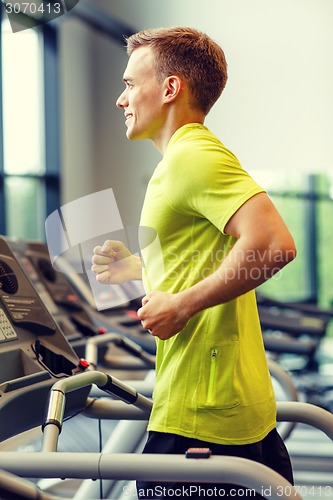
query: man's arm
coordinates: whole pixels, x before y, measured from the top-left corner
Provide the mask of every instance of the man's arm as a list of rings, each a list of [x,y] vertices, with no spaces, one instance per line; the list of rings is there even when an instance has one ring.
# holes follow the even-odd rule
[[[237,238],[237,242],[216,271],[190,288],[176,294],[154,291],[148,294],[143,300],[143,307],[139,309],[138,314],[144,327],[150,330],[153,334],[164,340],[171,337],[180,331],[186,324],[190,317],[200,311],[218,304],[225,303],[255,288],[267,280],[295,258],[296,250],[293,238],[275,207],[265,193],[261,193],[254,196],[244,203],[231,218],[224,229],[226,233]]]

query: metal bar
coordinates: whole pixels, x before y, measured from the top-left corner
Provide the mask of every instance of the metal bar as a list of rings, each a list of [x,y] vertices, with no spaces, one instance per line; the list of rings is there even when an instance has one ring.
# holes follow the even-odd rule
[[[153,369],[155,366],[155,356],[148,353],[140,346],[132,340],[126,338],[118,333],[114,332],[109,332],[102,335],[90,337],[87,341],[85,353],[85,357],[89,364],[96,368],[98,363],[98,347],[104,345],[112,343],[116,344],[119,347],[129,352],[133,355],[145,362],[147,366]]]
[[[58,435],[61,430],[65,405],[65,393],[73,391],[88,386],[94,383],[108,393],[114,394],[119,398],[131,404],[149,414],[152,407],[152,400],[138,393],[131,387],[116,378],[101,372],[92,370],[84,372],[77,375],[59,380],[52,386],[49,399],[47,415],[42,427],[44,434],[42,447],[44,451],[52,452],[57,450]]]
[[[268,365],[271,376],[278,382],[281,387],[283,391],[287,401],[298,401],[298,392],[296,387],[289,373],[276,362],[270,358],[268,358]],[[279,433],[283,440],[286,440],[290,435],[296,425],[296,422],[281,422],[278,428]]]
[[[52,390],[58,390],[64,393],[67,393],[76,390],[94,383],[99,386],[104,386],[108,382],[108,378],[106,374],[102,372],[98,371],[87,371],[71,377],[65,378],[58,381],[53,385]]]
[[[266,361],[268,361],[268,365],[271,376],[277,380],[280,384],[286,396],[288,401],[298,401],[299,397],[298,396],[298,392],[293,380],[287,371],[280,365],[276,362],[270,358]]]
[[[56,452],[57,450],[58,440],[60,432],[58,426],[54,425],[47,425],[44,429],[43,434],[42,447],[42,451],[45,452]]]
[[[292,469],[293,467],[294,474],[299,471],[326,474],[328,474],[332,483],[333,481],[332,473],[333,469],[333,457],[312,456],[310,455],[306,456],[302,455],[302,456],[291,455]]]
[[[316,193],[316,182],[317,176],[313,174],[308,176],[308,187],[309,197],[307,207],[307,214],[306,218],[307,230],[306,234],[307,238],[306,242],[307,246],[307,268],[310,292],[309,301],[313,303],[318,303],[318,292],[320,284],[319,281],[318,262],[317,247],[318,243],[317,216],[317,205],[314,197]]]
[[[132,480],[137,479],[147,481],[178,481],[191,483],[206,482],[234,484],[256,490],[259,494],[266,490],[270,492],[269,497],[273,500],[290,500],[291,494],[294,499],[301,500],[301,497],[286,479],[263,464],[239,457],[232,457],[214,456],[207,459],[187,459],[181,455],[121,454],[44,453],[16,452],[2,452],[0,456],[0,467],[8,471],[24,477],[59,477],[64,478]]]
[[[56,497],[43,492],[34,484],[24,479],[18,477],[2,470],[0,472],[0,498],[9,498],[13,499],[16,498],[22,500],[24,499],[29,500],[56,500],[60,497]]]
[[[86,344],[85,354],[85,358],[89,363],[91,365],[96,369],[98,362],[98,347],[109,343],[116,342],[121,336],[117,333],[113,332],[109,332],[102,335],[98,335],[88,338]]]
[[[146,432],[147,422],[136,422],[123,420],[118,423],[116,428],[112,433],[108,441],[103,449],[103,453],[135,453]],[[92,498],[98,498],[99,490],[99,482],[87,480],[82,483],[74,495],[73,500]],[[105,498],[108,498],[107,493],[111,490],[115,483],[115,480],[109,479],[103,481],[103,493]]]
[[[88,402],[87,408],[81,414],[87,417],[96,419],[115,420],[147,420],[149,417],[149,411],[148,413],[133,406],[125,403],[123,401],[113,400],[111,398],[101,397],[92,402],[93,398],[88,398],[87,404]],[[90,400],[93,404],[89,404]]]
[[[102,372],[93,370],[81,373],[74,376],[59,380],[53,386],[51,390],[58,390],[64,393],[73,391],[94,383],[100,388],[105,391],[112,394],[113,388],[115,389],[115,395],[117,395],[117,391],[118,389],[128,394],[134,398],[134,394],[136,394],[136,399],[131,403],[135,406],[145,411],[150,411],[152,405],[152,401],[141,394],[137,394],[134,389],[118,379]]]
[[[132,387],[138,392],[147,397],[151,399],[154,386],[155,376],[154,377],[149,381],[146,379],[142,380],[130,379],[125,379],[124,382],[128,385]],[[93,386],[89,394],[93,398],[98,398],[105,397],[105,392],[100,389],[96,387],[98,386]],[[152,370],[153,374],[155,375],[155,370]]]
[[[0,234],[6,234],[6,218],[5,195],[5,183],[4,164],[4,160],[3,127],[3,99],[2,76],[2,28],[1,30],[2,23],[3,9],[1,4],[0,9],[0,70],[1,68],[0,75]]]
[[[60,128],[59,107],[59,77],[58,54],[58,31],[52,28],[48,23],[43,26],[43,40],[44,48],[43,52],[44,64],[44,97],[45,119],[45,174],[50,174],[44,176],[45,180],[45,193],[46,217],[60,206],[60,136],[59,132]]]
[[[309,403],[295,402],[277,402],[277,420],[280,421],[296,422],[308,424],[321,430],[333,441],[333,414],[324,409]]]

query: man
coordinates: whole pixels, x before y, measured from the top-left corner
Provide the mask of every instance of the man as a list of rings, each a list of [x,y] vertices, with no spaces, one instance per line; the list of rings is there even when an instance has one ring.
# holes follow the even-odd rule
[[[114,283],[143,277],[146,293],[138,313],[143,326],[156,338],[156,379],[153,408],[148,427],[149,437],[144,453],[184,453],[189,447],[209,447],[214,454],[239,456],[259,461],[274,469],[292,482],[292,473],[288,455],[276,429],[276,404],[266,361],[256,304],[254,289],[294,259],[296,252],[293,239],[277,211],[266,194],[241,167],[237,159],[204,125],[205,117],[222,92],[227,80],[227,66],[222,49],[205,34],[191,28],[163,28],[136,33],[127,40],[128,62],[124,75],[125,89],[116,102],[124,112],[128,140],[150,139],[163,156],[149,183],[139,225],[151,227],[157,232],[162,258],[155,245],[142,245],[143,266],[139,257],[132,255],[121,242],[107,241],[103,246],[94,248],[92,269],[101,283]],[[156,484],[138,483],[138,496],[144,498],[162,498]],[[176,495],[171,484],[165,498]]]

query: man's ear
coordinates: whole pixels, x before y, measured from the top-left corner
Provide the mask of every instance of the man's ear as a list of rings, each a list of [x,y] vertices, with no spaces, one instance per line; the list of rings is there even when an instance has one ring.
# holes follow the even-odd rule
[[[170,102],[174,100],[179,94],[183,86],[183,84],[181,80],[178,76],[173,75],[167,77],[164,82],[164,96],[165,102]]]

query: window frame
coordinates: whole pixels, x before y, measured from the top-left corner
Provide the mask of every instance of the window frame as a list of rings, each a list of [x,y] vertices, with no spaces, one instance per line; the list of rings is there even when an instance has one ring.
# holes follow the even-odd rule
[[[47,216],[60,206],[60,200],[61,196],[60,192],[61,186],[60,179],[61,175],[60,154],[60,132],[59,93],[58,39],[57,26],[53,23],[47,23],[38,27],[29,29],[37,29],[41,31],[42,40],[43,66],[43,74],[44,98],[43,107],[45,150],[45,169],[43,173],[11,174],[4,171],[3,114],[3,98],[2,71],[0,71],[0,183],[0,234],[7,235],[6,218],[6,207],[5,180],[9,177],[34,178],[40,181],[43,191],[44,213],[40,215],[45,221]],[[2,68],[2,30],[0,30],[0,68]],[[0,10],[0,25],[1,27],[4,7],[2,3]]]

